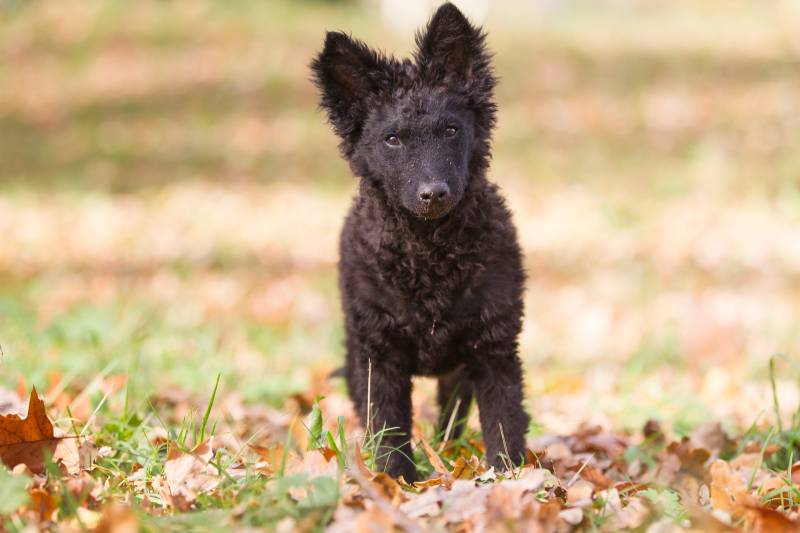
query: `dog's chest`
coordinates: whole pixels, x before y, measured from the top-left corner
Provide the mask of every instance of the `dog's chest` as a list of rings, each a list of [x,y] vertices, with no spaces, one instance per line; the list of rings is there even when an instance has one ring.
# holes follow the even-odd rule
[[[460,335],[466,325],[470,315],[474,313],[478,299],[476,292],[479,275],[483,268],[473,254],[466,252],[458,254],[446,249],[421,252],[412,249],[396,255],[382,265],[383,281],[387,290],[387,307],[393,315],[402,336],[408,344],[418,374],[434,374],[455,363],[447,359],[452,356]]]

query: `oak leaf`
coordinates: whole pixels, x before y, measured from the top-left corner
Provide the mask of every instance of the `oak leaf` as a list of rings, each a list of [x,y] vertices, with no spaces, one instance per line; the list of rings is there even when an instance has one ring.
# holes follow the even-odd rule
[[[44,451],[49,450],[52,454],[63,437],[55,437],[52,423],[47,417],[45,410],[44,402],[39,398],[34,387],[31,392],[27,415],[24,419],[17,414],[0,415],[0,460],[10,468],[14,467],[19,464],[25,464],[32,472],[39,473],[44,469]]]

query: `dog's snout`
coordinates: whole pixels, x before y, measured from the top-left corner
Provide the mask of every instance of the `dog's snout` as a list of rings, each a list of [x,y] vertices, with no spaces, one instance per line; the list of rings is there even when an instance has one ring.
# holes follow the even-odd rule
[[[442,182],[434,182],[432,183],[427,183],[420,186],[418,190],[418,196],[420,200],[425,203],[444,202],[450,197],[450,190],[447,184]]]

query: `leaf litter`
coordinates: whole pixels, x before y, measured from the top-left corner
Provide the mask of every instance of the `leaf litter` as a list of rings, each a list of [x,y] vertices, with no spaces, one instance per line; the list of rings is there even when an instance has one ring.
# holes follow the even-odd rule
[[[649,421],[638,434],[611,433],[598,426],[585,425],[568,435],[540,435],[529,440],[529,464],[504,472],[487,467],[481,457],[465,449],[469,440],[446,443],[449,453],[439,453],[419,429],[414,443],[427,475],[412,485],[369,467],[370,443],[359,434],[354,419],[339,419],[335,430],[317,396],[303,423],[289,417],[275,417],[269,408],[243,407],[235,395],[222,401],[229,418],[200,442],[200,431],[168,431],[148,442],[156,454],[115,470],[109,467],[124,456],[123,443],[104,444],[102,431],[88,432],[84,438],[59,437],[41,398],[32,390],[27,415],[5,414],[0,419],[0,448],[5,466],[0,473],[3,515],[43,527],[80,527],[97,531],[132,531],[151,520],[199,511],[224,501],[233,507],[232,525],[240,524],[262,504],[248,499],[248,485],[262,484],[264,493],[290,508],[328,511],[313,515],[312,523],[295,513],[273,516],[275,526],[303,529],[323,523],[329,531],[425,530],[456,531],[573,531],[577,530],[716,531],[800,531],[799,461],[780,471],[768,463],[781,450],[766,439],[756,441],[748,434],[732,439],[718,423],[703,424],[686,436],[674,438],[655,421]],[[269,435],[247,434],[267,420],[271,421]]]

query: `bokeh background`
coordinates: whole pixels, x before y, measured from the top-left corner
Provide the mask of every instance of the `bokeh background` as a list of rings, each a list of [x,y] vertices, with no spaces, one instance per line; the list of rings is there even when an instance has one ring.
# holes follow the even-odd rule
[[[319,384],[343,359],[341,322],[335,276],[337,234],[356,185],[317,104],[307,65],[329,30],[344,29],[387,52],[406,55],[435,2],[240,0],[153,1],[79,0],[38,1],[0,0],[0,306],[0,385],[35,384],[53,399],[67,386],[101,396],[110,376],[128,375],[142,399],[155,391],[209,391],[218,372],[223,390],[250,402],[284,406]],[[514,210],[529,276],[521,350],[526,365],[528,397],[538,430],[562,433],[587,420],[619,428],[638,428],[650,416],[669,422],[677,433],[713,417],[738,428],[772,416],[767,363],[775,354],[783,412],[797,409],[800,342],[800,4],[795,0],[586,0],[456,2],[486,26],[501,82],[497,94],[500,109],[491,178],[500,184]],[[420,397],[432,386],[421,379]]]

